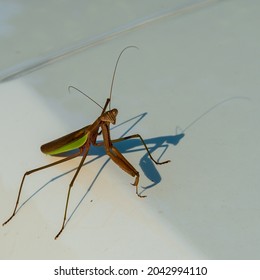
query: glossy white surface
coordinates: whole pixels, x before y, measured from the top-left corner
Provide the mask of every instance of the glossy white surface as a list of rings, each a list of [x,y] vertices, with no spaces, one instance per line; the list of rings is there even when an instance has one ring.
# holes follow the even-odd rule
[[[69,222],[57,242],[53,239],[61,225],[68,186],[80,159],[76,159],[30,176],[26,180],[21,200],[22,207],[12,221],[0,229],[0,258],[5,259],[235,259],[260,259],[259,148],[260,133],[258,127],[260,112],[259,95],[260,85],[258,75],[260,67],[259,1],[231,1],[141,1],[112,1],[110,5],[82,1],[64,2],[54,7],[48,0],[43,7],[34,1],[14,1],[10,4],[1,1],[1,37],[0,104],[1,128],[0,219],[3,223],[12,212],[22,176],[25,171],[57,160],[41,154],[39,146],[90,123],[100,114],[100,108],[80,95],[66,92],[68,85],[77,86],[102,105],[108,96],[113,68],[119,53],[127,45],[137,45],[140,51],[128,50],[121,59],[115,82],[112,105],[119,110],[118,123],[129,122],[112,130],[112,137],[117,138],[124,134],[140,133],[154,149],[153,155],[158,158],[167,149],[160,160],[170,159],[171,163],[164,166],[153,166],[139,143],[131,140],[117,146],[140,172],[140,187],[150,187],[143,191],[147,198],[139,200],[132,185],[133,179],[112,163],[101,149],[93,149],[72,190],[69,208]],[[184,131],[185,137],[179,136]]]

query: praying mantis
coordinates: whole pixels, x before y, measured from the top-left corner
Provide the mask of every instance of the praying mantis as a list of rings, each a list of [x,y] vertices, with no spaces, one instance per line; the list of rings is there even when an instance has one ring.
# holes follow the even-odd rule
[[[97,104],[103,110],[99,116],[93,123],[71,133],[45,144],[41,146],[41,151],[45,154],[55,156],[63,154],[67,152],[73,151],[72,154],[57,161],[25,172],[22,178],[19,189],[18,194],[13,212],[9,219],[4,222],[3,226],[5,225],[16,215],[23,186],[26,176],[39,171],[65,162],[82,155],[82,157],[74,175],[69,185],[65,206],[64,214],[61,228],[55,237],[56,240],[63,231],[67,220],[67,212],[71,190],[88,154],[91,145],[96,146],[103,146],[106,153],[114,163],[131,176],[135,178],[134,183],[131,185],[135,186],[137,196],[141,198],[146,197],[139,193],[138,186],[140,176],[138,171],[135,168],[121,153],[113,144],[133,138],[139,138],[146,150],[153,163],[161,165],[170,162],[170,160],[159,162],[154,159],[141,135],[136,134],[112,140],[110,136],[110,124],[115,125],[118,112],[117,108],[111,109],[111,102],[113,86],[116,72],[120,58],[125,51],[130,48],[138,48],[135,46],[128,46],[122,50],[117,59],[112,78],[109,97],[106,101],[104,107],[101,106],[87,95],[71,85],[69,88],[74,88]],[[97,138],[101,133],[103,137],[103,141],[97,143]]]

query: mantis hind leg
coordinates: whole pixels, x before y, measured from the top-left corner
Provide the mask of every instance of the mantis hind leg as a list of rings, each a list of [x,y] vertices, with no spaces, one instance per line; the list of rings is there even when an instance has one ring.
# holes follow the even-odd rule
[[[33,169],[26,172],[24,174],[21,182],[20,185],[17,197],[16,202],[12,215],[2,224],[3,226],[5,225],[16,215],[22,190],[25,179],[25,177],[31,174],[36,172],[53,166],[64,162],[74,158],[80,155],[81,153],[81,149],[79,152],[74,154],[70,156],[57,161],[50,164],[45,165],[38,168]]]
[[[83,153],[82,158],[78,167],[75,174],[74,174],[73,178],[70,183],[67,195],[65,207],[63,220],[61,228],[57,235],[55,236],[55,240],[57,239],[64,229],[67,219],[67,213],[69,201],[71,189],[77,176],[78,176],[80,170],[83,165],[84,162],[88,154],[89,149],[89,145],[87,145],[84,150],[84,152],[82,148]]]

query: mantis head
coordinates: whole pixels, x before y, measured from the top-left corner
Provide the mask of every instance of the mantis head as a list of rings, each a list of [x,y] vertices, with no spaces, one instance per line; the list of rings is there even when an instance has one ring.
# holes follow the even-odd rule
[[[116,117],[118,113],[118,110],[117,109],[113,109],[111,110],[110,110],[102,114],[100,118],[101,120],[102,121],[112,123],[114,125],[116,122]]]

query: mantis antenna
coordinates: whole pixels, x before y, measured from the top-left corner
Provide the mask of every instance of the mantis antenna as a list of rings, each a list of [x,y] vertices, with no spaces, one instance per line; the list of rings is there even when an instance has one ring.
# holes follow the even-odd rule
[[[113,87],[115,76],[117,68],[120,58],[124,51],[128,49],[129,48],[134,48],[138,49],[138,47],[134,46],[128,46],[124,48],[119,55],[117,60],[115,66],[112,78],[111,86],[110,91],[109,98],[111,101]],[[109,103],[109,110],[111,110],[111,103]]]
[[[109,99],[111,102],[113,86],[116,72],[117,68],[120,58],[124,51],[128,49],[129,48],[134,48],[138,49],[138,47],[134,46],[128,46],[124,48],[119,55],[116,62],[112,78],[111,86],[110,90]],[[89,99],[102,109],[105,109],[102,106],[89,96],[82,91],[77,88],[73,86],[69,86],[68,89],[69,93],[71,88],[72,89],[73,89],[80,93]],[[109,101],[109,110],[111,110],[111,104]]]
[[[73,86],[69,86],[68,89],[69,93],[70,91],[70,89],[73,88],[74,89],[85,96],[86,97],[88,98],[98,106],[102,109],[104,108],[93,99],[82,91],[77,88]]]

